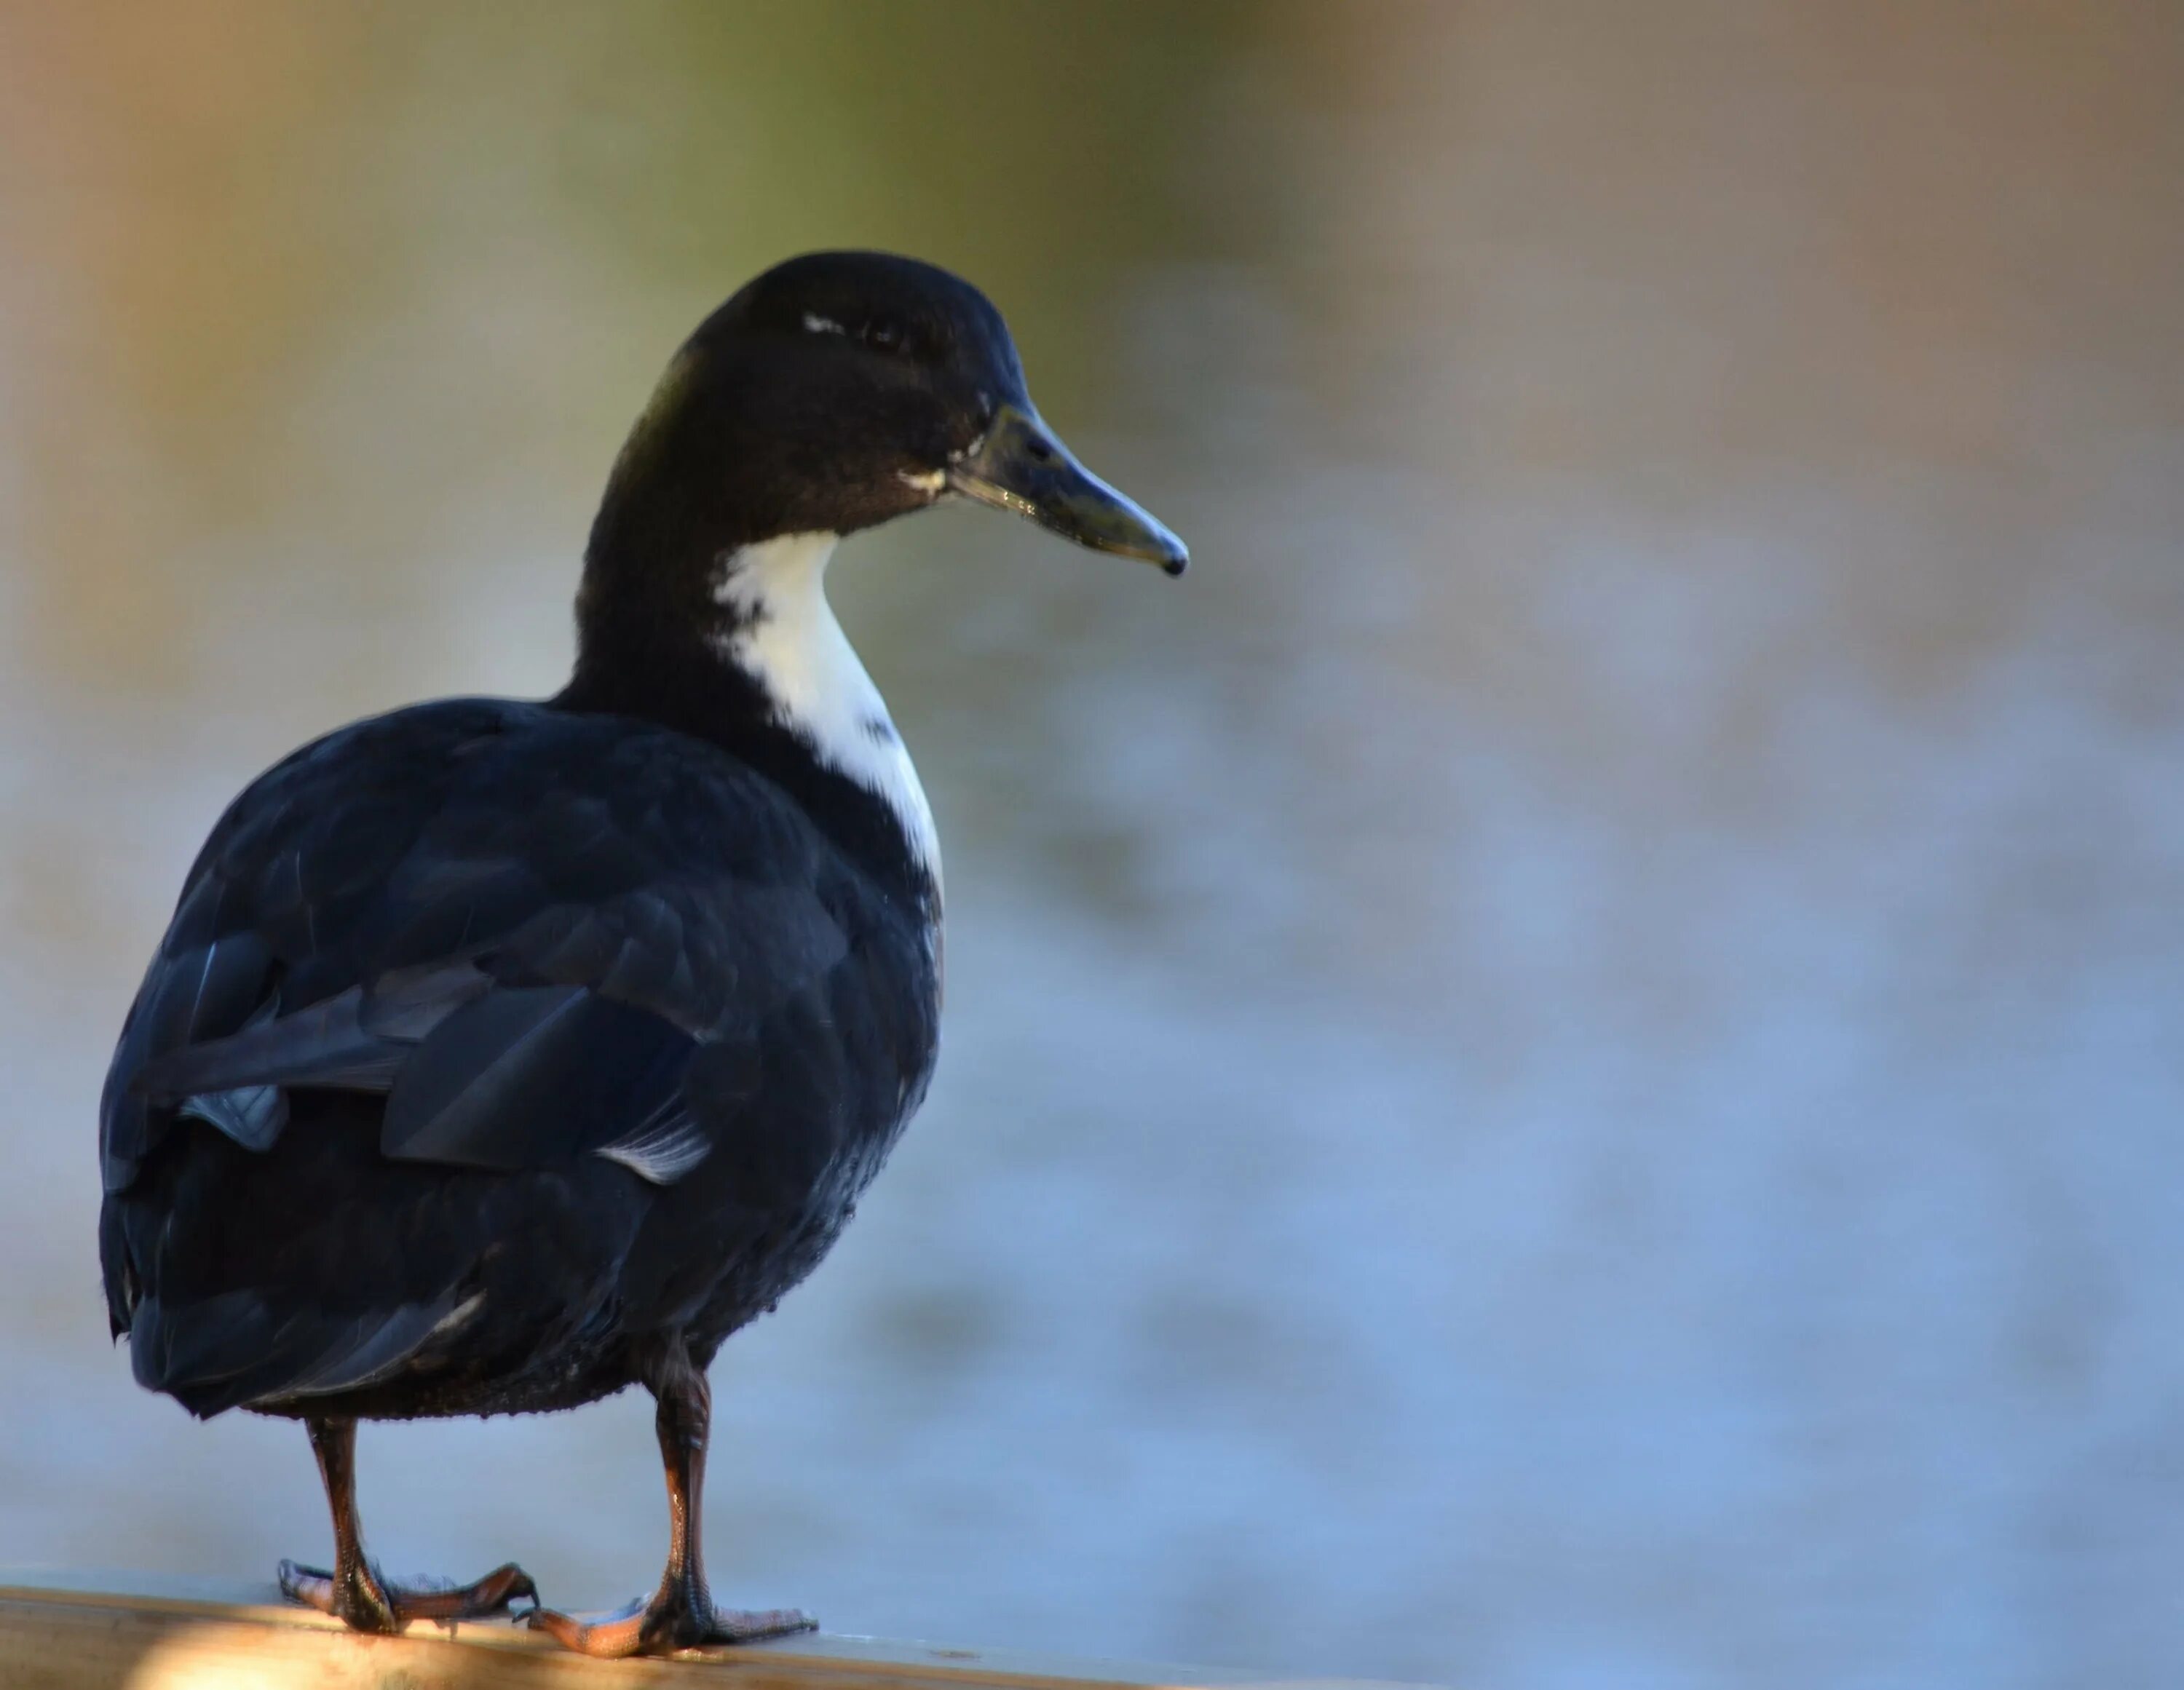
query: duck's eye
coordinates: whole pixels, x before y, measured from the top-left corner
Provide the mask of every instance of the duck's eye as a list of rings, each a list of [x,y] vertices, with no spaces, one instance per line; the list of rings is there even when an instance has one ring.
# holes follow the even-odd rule
[[[886,352],[893,352],[901,349],[905,337],[900,326],[894,322],[883,320],[866,324],[861,336],[866,343],[876,349]]]

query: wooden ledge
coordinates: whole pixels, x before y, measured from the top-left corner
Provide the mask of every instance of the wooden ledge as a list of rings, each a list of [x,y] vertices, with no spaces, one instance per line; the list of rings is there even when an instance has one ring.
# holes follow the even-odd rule
[[[671,1684],[759,1690],[1362,1690],[1364,1681],[1278,1679],[1242,1672],[1141,1667],[819,1634],[663,1660],[597,1661],[573,1655],[528,1630],[504,1623],[465,1624],[453,1632],[421,1621],[398,1637],[356,1635],[330,1619],[281,1602],[270,1586],[247,1588],[139,1575],[84,1576],[0,1570],[0,1690],[610,1690]]]

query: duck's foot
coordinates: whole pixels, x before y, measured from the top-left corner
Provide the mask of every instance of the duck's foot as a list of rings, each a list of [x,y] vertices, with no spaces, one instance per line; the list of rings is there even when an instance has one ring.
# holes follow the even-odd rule
[[[585,1621],[539,1606],[526,1615],[530,1626],[546,1632],[567,1648],[602,1658],[665,1654],[710,1646],[753,1643],[817,1629],[816,1621],[796,1609],[747,1611],[716,1609],[702,1582],[666,1583],[649,1599],[641,1598],[610,1614]]]
[[[507,1564],[475,1582],[460,1587],[437,1581],[404,1585],[390,1582],[367,1562],[361,1561],[344,1575],[283,1560],[277,1570],[280,1588],[287,1598],[330,1615],[358,1632],[398,1633],[412,1621],[426,1618],[445,1626],[506,1615],[515,1600],[527,1599],[536,1606],[538,1594],[532,1579],[516,1564]]]

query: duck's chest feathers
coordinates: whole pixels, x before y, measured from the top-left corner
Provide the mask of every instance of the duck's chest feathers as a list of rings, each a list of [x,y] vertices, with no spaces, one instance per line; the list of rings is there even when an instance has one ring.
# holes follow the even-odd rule
[[[833,614],[824,591],[825,570],[839,537],[828,532],[785,536],[728,552],[719,559],[718,600],[727,614],[714,641],[720,655],[749,676],[768,698],[774,721],[804,742],[820,763],[880,798],[899,822],[914,861],[939,884],[941,862],[933,815],[913,764],[883,701]]]

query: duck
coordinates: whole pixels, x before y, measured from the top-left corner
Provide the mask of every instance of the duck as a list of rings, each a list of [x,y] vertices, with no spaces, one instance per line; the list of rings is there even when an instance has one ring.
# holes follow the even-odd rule
[[[890,253],[835,250],[783,261],[736,291],[676,352],[614,463],[583,553],[571,680],[543,702],[468,697],[415,704],[343,726],[276,763],[226,808],[198,854],[121,1030],[100,1102],[100,1254],[109,1324],[139,1384],[203,1418],[236,1409],[303,1423],[332,1515],[332,1565],[280,1564],[284,1595],[368,1633],[504,1615],[588,1655],[660,1654],[809,1629],[804,1613],[716,1607],[704,1574],[699,1528],[715,1354],[821,1263],[927,1093],[939,1050],[943,876],[934,819],[901,736],[827,600],[825,573],[843,539],[950,500],[1014,512],[1084,548],[1182,573],[1189,551],[1174,532],[1080,464],[1033,405],[1011,331],[983,292],[943,268]],[[650,1392],[669,1503],[668,1558],[656,1588],[615,1613],[582,1617],[548,1605],[515,1561],[468,1583],[394,1581],[365,1553],[354,1466],[359,1421],[569,1410],[638,1385]]]

